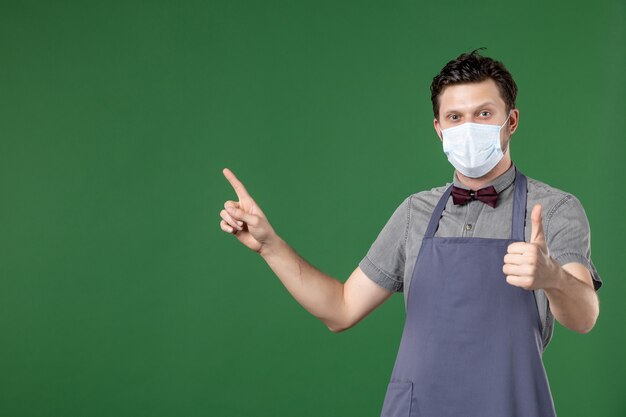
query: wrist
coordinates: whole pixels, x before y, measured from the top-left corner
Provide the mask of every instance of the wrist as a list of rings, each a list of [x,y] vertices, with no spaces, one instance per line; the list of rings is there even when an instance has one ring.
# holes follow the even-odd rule
[[[557,261],[550,257],[550,281],[549,279],[550,285],[545,289],[552,292],[562,292],[566,281],[568,277],[566,272]]]
[[[260,250],[259,249],[259,253],[267,262],[267,259],[275,255],[280,252],[280,249],[285,243],[278,235],[274,233],[274,235],[263,243]]]

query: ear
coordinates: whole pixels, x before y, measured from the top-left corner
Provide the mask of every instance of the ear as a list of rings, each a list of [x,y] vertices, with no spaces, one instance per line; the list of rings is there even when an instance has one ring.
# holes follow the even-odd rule
[[[517,109],[513,109],[512,108],[511,113],[509,120],[509,132],[511,135],[515,132],[518,127],[519,123],[519,110]]]
[[[438,137],[439,137],[440,141],[442,141],[441,128],[437,119],[438,118],[434,118],[433,123],[434,127]]]

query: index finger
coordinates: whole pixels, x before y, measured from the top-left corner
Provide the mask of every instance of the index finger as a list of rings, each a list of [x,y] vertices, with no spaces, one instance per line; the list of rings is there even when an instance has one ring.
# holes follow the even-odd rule
[[[232,186],[240,200],[245,197],[250,197],[246,189],[243,184],[239,181],[232,171],[227,168],[223,168],[223,173],[226,178]]]
[[[508,246],[507,251],[510,254],[521,254],[521,255],[525,254],[528,250],[528,248],[529,244],[525,242],[516,242],[512,243]]]

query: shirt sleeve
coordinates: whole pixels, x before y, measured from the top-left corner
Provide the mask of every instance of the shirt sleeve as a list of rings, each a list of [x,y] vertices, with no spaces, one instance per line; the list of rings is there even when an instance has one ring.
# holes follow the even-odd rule
[[[382,287],[390,291],[397,292],[403,292],[403,282],[406,248],[407,235],[409,219],[409,206],[411,197],[407,197],[394,212],[368,251],[365,257],[360,261],[359,266],[364,273],[373,281]]]
[[[551,255],[561,266],[571,262],[577,262],[587,267],[591,274],[595,289],[598,290],[602,285],[602,281],[591,259],[590,237],[590,228],[586,214],[579,200],[575,197],[568,194],[552,209],[552,215],[547,218],[546,233],[547,244]]]

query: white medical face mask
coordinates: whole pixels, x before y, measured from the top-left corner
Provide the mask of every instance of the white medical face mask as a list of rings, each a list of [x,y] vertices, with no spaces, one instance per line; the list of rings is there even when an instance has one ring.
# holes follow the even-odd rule
[[[486,174],[494,168],[503,157],[503,153],[500,143],[500,133],[501,129],[507,122],[510,116],[510,112],[505,121],[501,126],[466,122],[461,125],[442,130],[443,149],[450,163],[460,172],[464,175],[471,178],[477,178]]]

